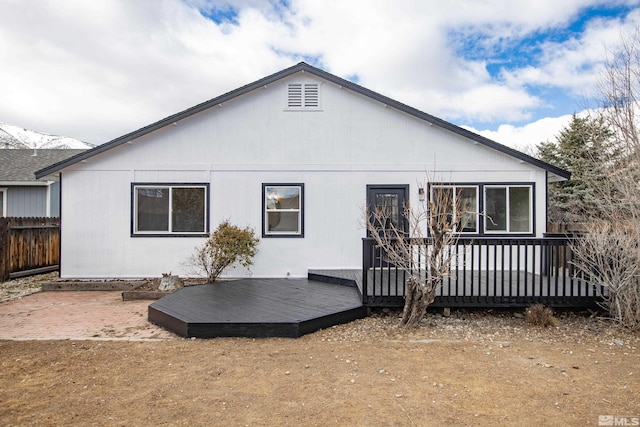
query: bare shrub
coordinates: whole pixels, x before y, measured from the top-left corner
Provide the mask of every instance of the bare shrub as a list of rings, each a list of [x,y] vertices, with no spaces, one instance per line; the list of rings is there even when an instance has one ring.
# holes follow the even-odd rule
[[[604,307],[612,318],[621,324],[636,329],[640,329],[640,94],[640,27],[635,32],[623,35],[618,46],[611,49],[602,78],[600,88],[599,114],[613,133],[611,149],[620,154],[615,160],[604,163],[600,179],[587,182],[600,204],[596,217],[583,237],[571,244],[574,255],[573,264],[580,275],[593,284],[604,286]]]
[[[211,233],[203,245],[197,248],[194,254],[187,259],[186,264],[201,273],[204,273],[210,282],[214,282],[220,277],[224,270],[235,265],[239,265],[248,268],[253,264],[253,258],[257,252],[257,247],[259,240],[255,235],[254,229],[250,227],[241,228],[233,224],[227,219],[220,224],[215,231]]]
[[[554,316],[552,309],[541,304],[533,304],[526,309],[525,314],[525,318],[526,322],[534,325],[543,327],[556,326],[558,323],[557,319]]]
[[[604,287],[603,306],[614,320],[625,326],[640,330],[640,226],[635,223],[624,224],[620,222],[616,224],[604,223],[592,225],[589,231],[581,238],[574,241],[572,248],[575,258],[573,262],[579,269],[579,273],[590,282]]]
[[[457,227],[462,227],[466,209],[463,203],[454,203],[450,192],[439,191],[433,193],[432,199],[414,209],[409,206],[404,206],[404,213],[409,225],[409,231],[394,225],[390,218],[391,212],[379,208],[373,212],[366,210],[366,226],[386,261],[409,274],[405,287],[405,302],[400,323],[407,327],[416,327],[424,317],[427,308],[434,301],[437,290],[449,273],[451,264],[456,257],[455,247],[459,235],[455,231]],[[428,230],[427,239],[423,234],[423,230]]]

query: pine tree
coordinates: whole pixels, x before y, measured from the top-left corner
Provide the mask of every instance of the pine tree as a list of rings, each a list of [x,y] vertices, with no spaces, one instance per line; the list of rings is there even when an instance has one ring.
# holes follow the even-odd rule
[[[571,121],[559,134],[554,142],[545,142],[537,145],[537,154],[540,159],[572,172],[571,180],[549,184],[548,192],[549,221],[556,223],[565,223],[588,222],[590,218],[600,216],[601,202],[593,188],[603,179],[605,173],[615,167],[621,156],[619,152],[612,143],[613,134],[601,118],[581,117],[574,115]]]

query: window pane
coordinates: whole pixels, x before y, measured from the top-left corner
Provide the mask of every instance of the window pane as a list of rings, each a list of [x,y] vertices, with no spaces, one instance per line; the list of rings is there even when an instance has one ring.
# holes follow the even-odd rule
[[[439,221],[446,221],[446,224],[453,225],[453,188],[449,187],[435,187],[432,191],[432,200],[434,212],[433,213]],[[447,228],[452,228],[448,226]]]
[[[270,235],[274,236],[281,235],[298,236],[302,237],[304,233],[303,228],[303,184],[295,184],[290,185],[264,185],[263,187],[265,210],[263,213],[263,235]]]
[[[0,191],[0,217],[4,217],[4,210],[3,212],[4,204],[4,191]]]
[[[169,231],[169,188],[137,188],[136,192],[137,198],[137,231]]]
[[[300,187],[267,187],[265,191],[266,205],[267,210],[300,209]]]
[[[297,233],[300,231],[299,224],[299,212],[267,212],[267,232],[284,233]]]
[[[477,232],[477,214],[478,210],[477,191],[475,187],[460,187],[457,191],[457,198],[459,205],[458,210],[462,213],[459,227],[462,232]]]
[[[506,188],[485,188],[485,210],[486,216],[485,220],[486,226],[486,230],[497,231],[507,231],[506,224]]]
[[[381,193],[375,194],[374,209],[382,214],[380,220],[384,219],[385,223],[376,225],[385,229],[391,229],[391,227],[399,228],[399,222],[400,218],[398,194],[392,193],[385,194]]]
[[[511,232],[528,232],[531,230],[530,221],[531,223],[530,215],[531,211],[530,206],[530,187],[509,187],[509,223]]]
[[[172,232],[205,232],[205,188],[172,188]]]

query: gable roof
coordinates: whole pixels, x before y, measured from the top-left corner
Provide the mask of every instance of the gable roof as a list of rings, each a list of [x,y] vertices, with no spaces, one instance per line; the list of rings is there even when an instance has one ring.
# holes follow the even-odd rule
[[[0,169],[0,184],[9,185],[24,185],[28,183],[36,185],[44,184],[40,181],[36,181],[35,172],[50,165],[58,163],[86,151],[77,149],[0,149],[0,163],[2,166]]]
[[[78,162],[88,159],[96,155],[155,131],[208,109],[222,104],[247,93],[270,84],[299,72],[306,72],[348,89],[432,124],[498,151],[524,162],[545,170],[555,176],[557,180],[569,179],[571,174],[567,171],[530,156],[455,125],[363,87],[303,62],[273,74],[185,110],[115,139],[85,152],[40,170],[36,172],[36,177],[41,178],[59,171]]]

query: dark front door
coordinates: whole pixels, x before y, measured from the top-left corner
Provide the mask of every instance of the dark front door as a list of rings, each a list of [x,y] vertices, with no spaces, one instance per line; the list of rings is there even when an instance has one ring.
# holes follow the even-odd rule
[[[408,232],[408,222],[405,216],[405,209],[407,205],[409,185],[367,185],[367,206],[371,215],[376,211],[380,211],[384,212],[385,220],[383,225],[381,222],[376,223],[376,228],[390,229],[392,226]],[[370,222],[374,219],[370,217]]]
[[[399,230],[403,230],[405,234],[408,233],[408,221],[405,215],[405,209],[407,205],[409,190],[409,185],[367,185],[367,206],[370,213],[369,221],[375,224],[376,229],[391,229],[394,227]],[[387,265],[384,261],[380,259],[381,253],[377,249],[375,255],[374,265]],[[382,221],[373,218],[373,212],[382,210],[384,218]],[[371,232],[367,229],[367,236],[371,238]]]

